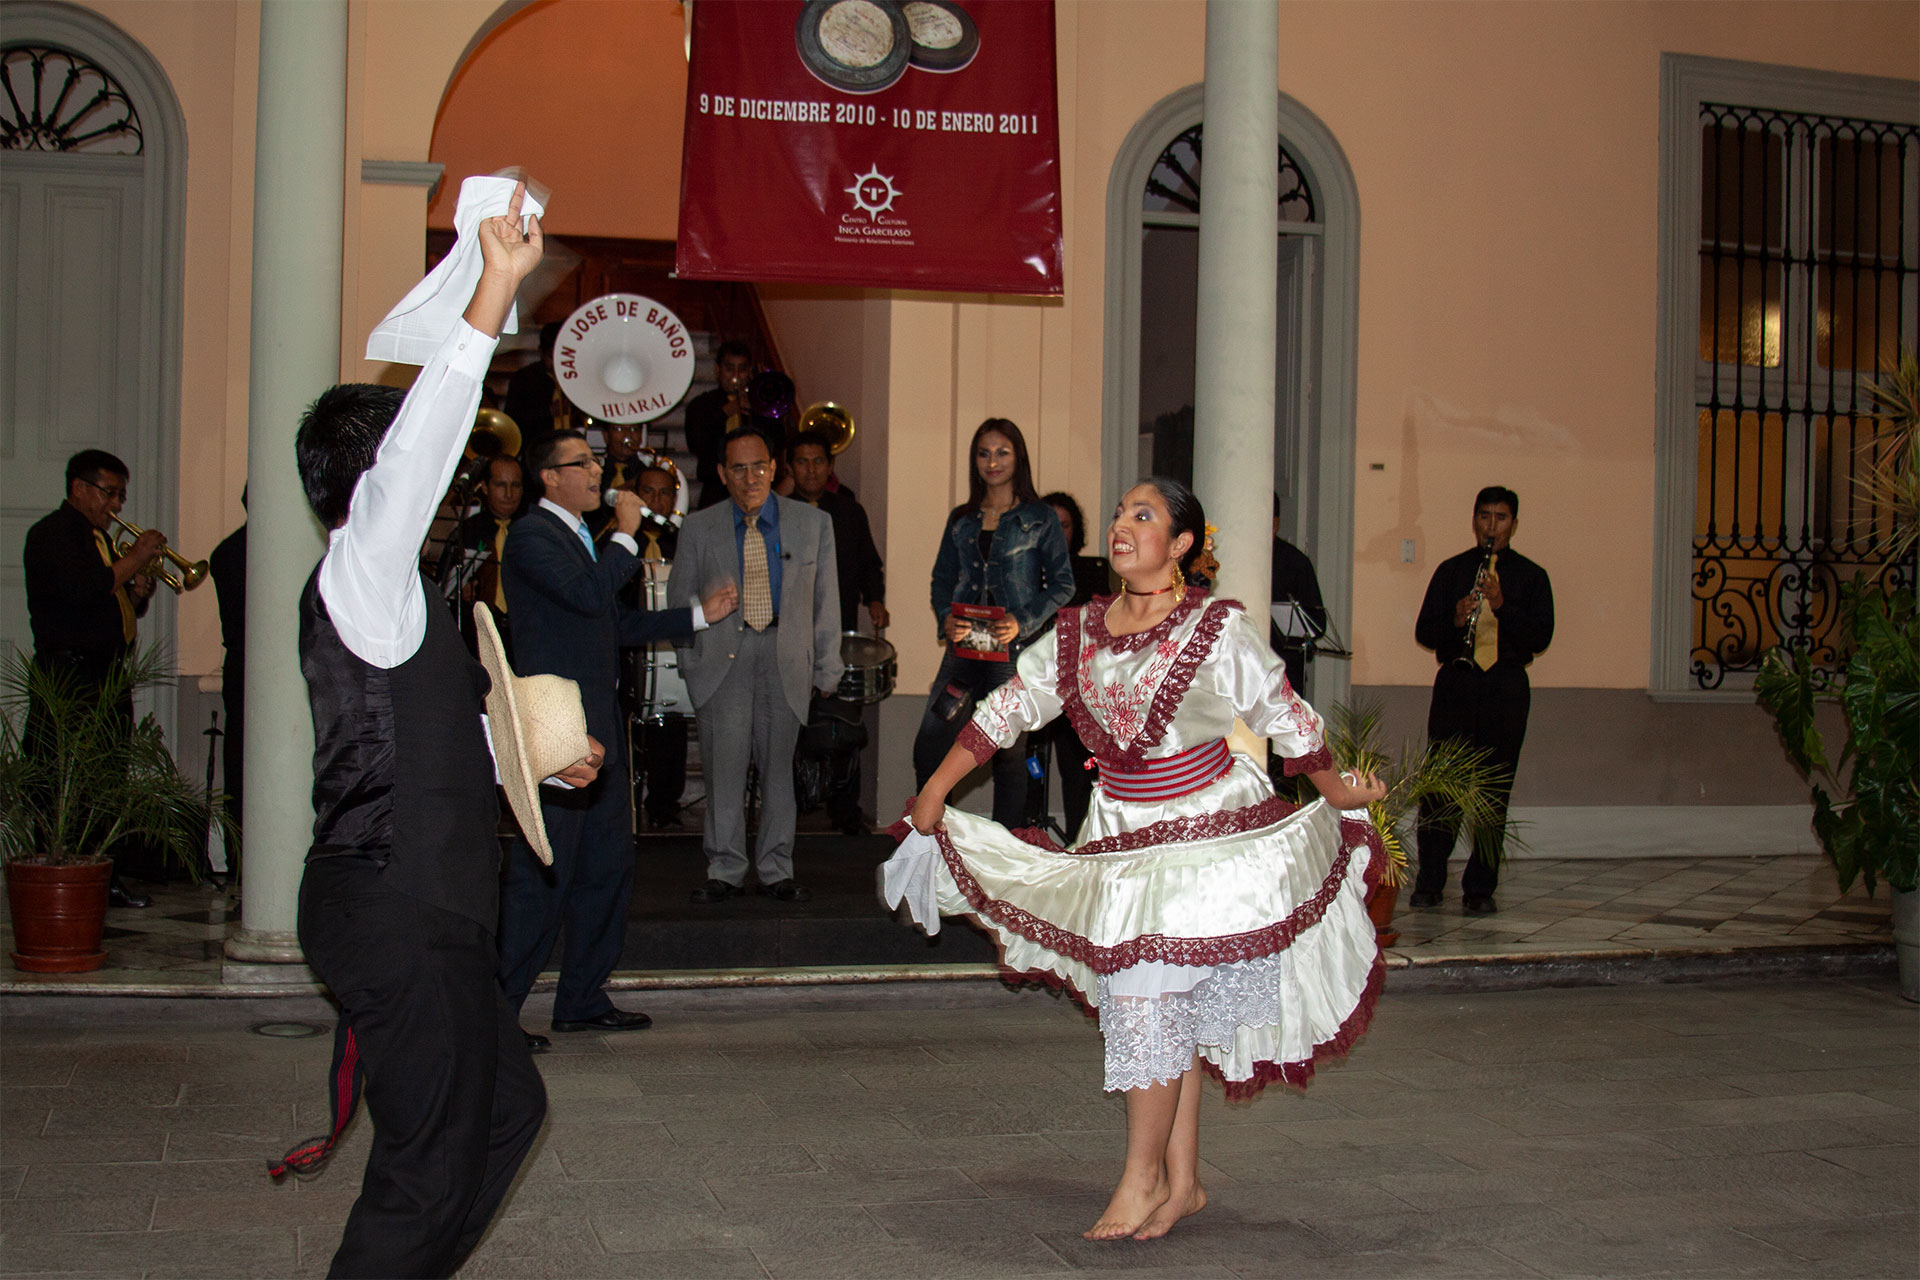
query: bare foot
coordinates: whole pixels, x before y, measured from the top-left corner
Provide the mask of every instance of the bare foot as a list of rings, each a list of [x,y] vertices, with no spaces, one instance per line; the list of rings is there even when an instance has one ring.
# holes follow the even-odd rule
[[[1135,1179],[1124,1173],[1102,1217],[1083,1237],[1092,1240],[1106,1240],[1124,1238],[1139,1230],[1168,1200],[1171,1190],[1163,1171],[1155,1183],[1148,1185],[1144,1179]]]
[[[1208,1201],[1204,1187],[1196,1181],[1185,1194],[1170,1192],[1169,1196],[1146,1220],[1131,1238],[1138,1240],[1147,1240],[1164,1236],[1176,1222],[1203,1209]]]

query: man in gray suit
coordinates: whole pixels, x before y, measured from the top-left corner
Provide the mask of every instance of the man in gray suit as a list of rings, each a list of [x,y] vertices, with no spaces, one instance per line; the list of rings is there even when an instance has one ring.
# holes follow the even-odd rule
[[[753,861],[761,892],[780,901],[803,902],[812,895],[792,877],[795,818],[791,759],[815,689],[830,696],[845,669],[839,655],[839,592],[831,521],[822,510],[772,494],[773,462],[766,439],[751,427],[727,434],[721,477],[731,501],[695,511],[683,524],[668,593],[669,608],[686,607],[702,592],[733,581],[740,585],[740,607],[732,616],[686,640],[676,640],[682,673],[694,706],[707,793],[704,841],[710,878],[691,894],[695,903],[715,903],[743,894],[746,871],[745,786],[749,762],[760,778],[760,824]]]

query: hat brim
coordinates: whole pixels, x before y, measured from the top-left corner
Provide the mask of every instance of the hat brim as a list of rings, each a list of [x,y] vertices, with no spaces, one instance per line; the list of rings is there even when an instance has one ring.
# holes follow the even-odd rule
[[[516,698],[517,680],[505,656],[503,644],[486,604],[476,602],[473,609],[479,636],[479,655],[491,681],[486,700],[489,730],[501,784],[526,841],[543,864],[552,865],[553,855],[545,828],[538,790],[540,779],[535,777],[522,740],[520,716]]]

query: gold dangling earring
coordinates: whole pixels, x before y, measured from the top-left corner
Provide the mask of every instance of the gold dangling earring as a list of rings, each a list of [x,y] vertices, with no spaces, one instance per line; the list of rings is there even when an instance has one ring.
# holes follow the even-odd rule
[[[1173,565],[1172,574],[1171,589],[1179,589],[1185,586],[1186,580],[1177,560]]]

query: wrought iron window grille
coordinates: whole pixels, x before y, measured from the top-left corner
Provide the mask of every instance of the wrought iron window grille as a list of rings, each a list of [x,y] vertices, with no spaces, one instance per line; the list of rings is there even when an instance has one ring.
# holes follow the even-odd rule
[[[1178,135],[1165,147],[1149,173],[1144,187],[1143,212],[1199,215],[1203,158],[1203,124],[1195,124]],[[1277,152],[1279,221],[1287,224],[1317,222],[1314,194],[1304,172],[1282,143]]]
[[[120,84],[100,66],[70,51],[53,46],[10,45],[0,51],[0,150],[127,155],[141,155],[145,149],[138,111]]]
[[[1694,403],[1699,438],[1691,581],[1693,609],[1690,679],[1702,690],[1748,679],[1774,645],[1808,654],[1817,669],[1834,673],[1847,661],[1838,610],[1840,584],[1862,573],[1878,573],[1894,586],[1915,585],[1915,558],[1889,559],[1892,512],[1859,481],[1887,456],[1892,432],[1876,414],[1872,385],[1915,345],[1920,305],[1920,128],[1910,125],[1710,103],[1701,104],[1700,332]]]

